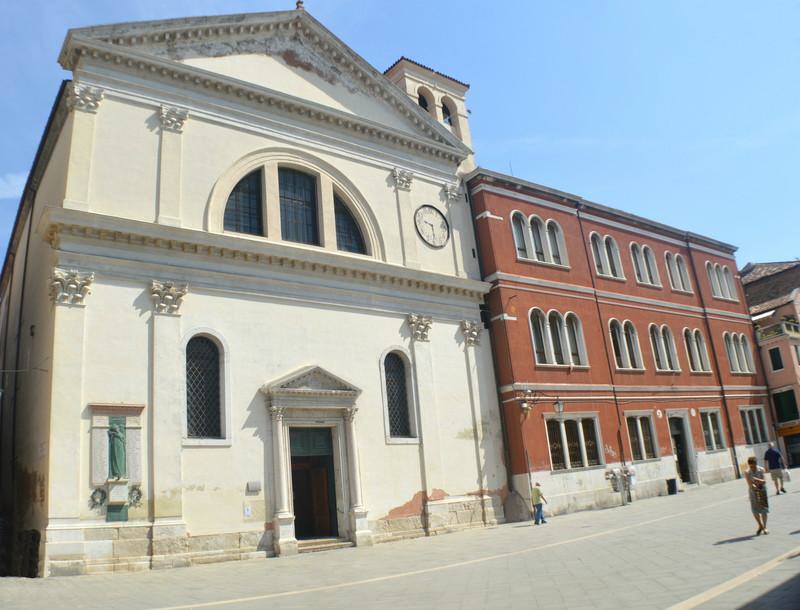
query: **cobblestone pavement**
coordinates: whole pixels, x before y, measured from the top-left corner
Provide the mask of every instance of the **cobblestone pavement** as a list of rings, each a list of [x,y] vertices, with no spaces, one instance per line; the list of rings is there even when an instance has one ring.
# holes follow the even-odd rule
[[[6,610],[36,608],[112,608],[116,610],[147,608],[468,608],[671,608],[800,608],[800,492],[793,483],[788,494],[771,498],[770,535],[756,537],[743,482],[735,481],[666,497],[640,501],[626,507],[554,517],[542,526],[514,523],[498,527],[360,548],[274,559],[233,562],[162,571],[43,579],[0,579],[0,608]]]

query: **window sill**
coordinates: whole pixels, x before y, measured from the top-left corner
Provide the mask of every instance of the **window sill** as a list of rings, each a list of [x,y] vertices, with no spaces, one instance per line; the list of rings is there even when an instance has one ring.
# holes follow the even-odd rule
[[[606,465],[604,464],[600,464],[584,467],[573,467],[568,469],[566,468],[554,470],[551,470],[551,474],[555,475],[562,474],[567,474],[571,473],[588,471],[605,469]]]
[[[739,303],[739,299],[735,299],[721,296],[717,296],[712,294],[712,298],[716,300],[718,300],[730,303]]]
[[[387,445],[416,445],[420,444],[420,439],[416,437],[385,437],[385,441]]]
[[[721,447],[723,448],[710,449],[706,449],[706,453],[709,454],[717,454],[729,451],[726,447]]]
[[[538,265],[560,269],[565,270],[569,270],[572,268],[568,265],[547,261],[539,261],[541,260],[517,256],[517,261],[522,263]]]
[[[694,295],[694,292],[691,290],[687,290],[671,287],[672,291],[680,294],[689,295]]]
[[[536,368],[556,369],[573,370],[589,370],[591,366],[587,365],[578,365],[564,364],[542,363],[535,363]]]
[[[678,375],[682,373],[682,369],[678,369],[674,370],[670,369],[657,369],[655,370],[656,374],[667,375]]]
[[[646,372],[646,368],[626,368],[616,367],[616,372],[625,373],[636,373],[641,374]]]
[[[634,459],[633,458],[632,463],[638,464],[657,463],[661,461],[661,457],[657,455],[657,457],[642,459]]]
[[[710,376],[714,373],[711,371],[695,370],[691,370],[688,372],[692,375]]]
[[[747,371],[740,371],[736,372],[732,371],[730,373],[731,375],[740,376],[751,376],[755,374],[755,372]]]
[[[182,447],[230,447],[232,443],[231,439],[223,438],[224,439],[202,438],[184,438],[182,441]]]
[[[642,282],[637,280],[637,285],[643,287],[653,289],[660,290],[664,289],[662,284],[653,284],[646,282]]]
[[[596,273],[597,277],[608,280],[624,283],[626,282],[626,278],[624,276],[620,276],[622,277],[610,275],[611,274]]]

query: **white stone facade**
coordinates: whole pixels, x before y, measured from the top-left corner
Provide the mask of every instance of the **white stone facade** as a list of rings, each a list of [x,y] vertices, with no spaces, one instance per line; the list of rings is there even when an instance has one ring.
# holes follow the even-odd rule
[[[296,426],[331,430],[336,533],[358,544],[500,522],[506,485],[493,367],[488,341],[480,341],[480,304],[489,286],[480,281],[469,209],[456,185],[470,149],[302,10],[239,17],[236,27],[214,18],[108,26],[70,31],[60,61],[74,76],[59,99],[37,168],[38,192],[25,194],[32,221],[28,259],[5,271],[3,311],[9,329],[25,320],[22,348],[50,364],[5,399],[16,403],[19,465],[45,491],[17,505],[18,529],[41,532],[40,575],[167,567],[209,561],[296,552],[289,431]],[[196,336],[208,337],[220,352],[221,434],[216,438],[188,438],[186,410],[186,348]],[[311,246],[281,241],[276,171],[295,167],[315,177],[319,196],[321,245]],[[255,169],[264,173],[264,236],[225,232],[222,221],[228,196],[239,180]],[[388,434],[383,357],[393,350],[406,361],[413,438],[397,439]],[[367,255],[337,251],[331,193],[347,202],[363,233]],[[108,429],[114,416],[123,416],[128,451],[125,478],[105,481]],[[444,247],[427,246],[414,226],[414,211],[432,205],[446,218],[449,234]],[[108,506],[123,505],[128,520],[110,521]],[[27,229],[24,218],[15,235],[21,252]],[[7,354],[16,347],[12,332],[3,338]],[[23,300],[17,286],[27,281]],[[35,325],[35,343],[26,326]]]

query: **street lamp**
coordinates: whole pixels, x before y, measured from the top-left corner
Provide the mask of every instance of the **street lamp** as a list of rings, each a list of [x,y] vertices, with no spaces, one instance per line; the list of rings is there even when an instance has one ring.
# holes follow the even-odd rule
[[[553,402],[553,407],[559,419],[563,418],[564,404],[563,402],[559,397]]]
[[[523,394],[520,403],[520,407],[523,413],[523,416],[527,416],[530,411],[531,411],[536,400],[536,394],[531,390],[526,390]]]

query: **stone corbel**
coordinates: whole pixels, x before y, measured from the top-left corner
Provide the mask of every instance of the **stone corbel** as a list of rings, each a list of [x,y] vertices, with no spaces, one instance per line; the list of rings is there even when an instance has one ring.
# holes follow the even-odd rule
[[[76,270],[67,270],[55,268],[52,275],[50,285],[50,294],[55,304],[85,306],[85,298],[91,291],[90,287],[94,279],[94,273],[82,273]]]
[[[164,314],[178,314],[181,305],[185,296],[188,292],[188,284],[178,282],[153,280],[151,287],[151,299],[154,305],[154,312]]]
[[[413,179],[413,173],[409,171],[398,168],[394,168],[392,171],[392,178],[397,189],[404,190],[410,190]]]
[[[444,183],[442,191],[446,201],[452,201],[456,200],[459,196],[460,192],[460,188],[458,183]]]
[[[84,85],[73,84],[73,86],[68,90],[67,105],[70,110],[74,109],[91,113],[96,113],[99,107],[100,102],[104,96],[103,90],[98,88]]]
[[[160,121],[162,128],[166,131],[171,131],[177,133],[182,133],[184,124],[188,117],[188,111],[186,110],[162,105],[160,111]]]
[[[479,337],[483,327],[481,323],[472,321],[465,320],[461,322],[461,330],[467,346],[474,346],[479,344]]]
[[[415,314],[409,314],[406,319],[411,330],[413,340],[425,342],[429,341],[429,333],[432,326],[432,317]]]

